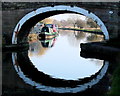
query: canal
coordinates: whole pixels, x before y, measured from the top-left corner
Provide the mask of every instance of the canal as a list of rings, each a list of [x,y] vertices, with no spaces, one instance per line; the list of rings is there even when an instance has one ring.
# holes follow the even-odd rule
[[[54,78],[58,78],[68,80],[77,80],[81,78],[89,77],[99,71],[103,65],[103,60],[85,59],[80,56],[80,43],[84,43],[89,41],[85,38],[92,36],[91,35],[86,33],[80,32],[76,32],[77,34],[74,33],[74,31],[66,31],[60,30],[59,34],[60,35],[50,40],[39,41],[39,40],[33,43],[30,43],[30,50],[28,51],[28,55],[30,59],[30,60],[33,64],[38,70],[43,72],[44,73],[49,75]],[[100,39],[102,40],[103,38],[101,37]]]
[[[108,61],[92,58],[85,58],[80,56],[81,49],[80,46],[81,43],[96,42],[100,42],[104,40],[104,36],[90,33],[80,32],[82,31],[59,30],[59,34],[55,37],[48,40],[44,39],[45,40],[39,40],[35,38],[36,34],[29,40],[29,49],[25,51],[15,52],[4,52],[3,55],[3,61],[2,59],[3,65],[3,79],[2,77],[3,83],[3,96],[19,96],[17,95],[31,96],[38,95],[36,96],[46,95],[50,96],[54,94],[55,95],[57,96],[63,94],[69,95],[72,94],[72,96],[78,94],[84,96],[88,96],[89,94],[92,96],[107,96],[115,93],[118,96],[119,87],[117,84],[119,83],[119,75],[120,63],[118,57],[113,61]],[[34,34],[30,34],[28,35],[32,35]]]

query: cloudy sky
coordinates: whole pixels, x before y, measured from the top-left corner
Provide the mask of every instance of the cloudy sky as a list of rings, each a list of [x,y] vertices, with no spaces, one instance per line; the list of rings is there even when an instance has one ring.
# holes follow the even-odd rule
[[[86,17],[82,15],[69,13],[65,13],[67,14],[61,14],[52,16],[49,18],[55,19],[59,21],[63,20],[67,20],[69,18],[79,18],[85,20]]]

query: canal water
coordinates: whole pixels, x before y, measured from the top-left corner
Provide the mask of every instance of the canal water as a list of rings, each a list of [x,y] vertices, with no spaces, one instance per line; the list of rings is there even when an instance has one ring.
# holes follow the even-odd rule
[[[30,34],[28,35],[33,36],[29,42],[29,50],[25,51],[17,52],[5,52],[3,55],[3,96],[14,96],[12,95],[18,96],[18,94],[24,94],[24,96],[35,96],[33,95],[41,96],[41,94],[47,94],[48,96],[52,93],[57,94],[62,93],[69,94],[74,93],[82,95],[87,96],[91,93],[91,96],[103,96],[103,94],[106,94],[110,89],[111,91],[111,86],[115,86],[110,84],[111,80],[110,80],[114,71],[112,71],[116,68],[112,66],[112,63],[109,68],[109,66],[110,62],[93,58],[84,58],[80,56],[81,49],[80,46],[81,43],[96,42],[103,41],[105,36],[77,31],[75,31],[59,30],[59,35],[53,38],[41,40],[39,40],[35,38],[37,34]],[[117,74],[119,73],[117,70]]]
[[[49,75],[53,78],[56,78],[68,80],[76,80],[81,79],[86,77],[90,77],[90,76],[95,74],[96,73],[102,68],[103,64],[103,60],[90,59],[86,59],[80,56],[80,43],[86,43],[90,41],[86,38],[90,38],[91,34],[81,32],[67,31],[60,30],[59,34],[60,35],[56,37],[51,39],[52,40],[36,40],[36,42],[30,43],[30,47],[28,53],[28,57],[29,55],[30,60],[37,69],[42,72]],[[103,37],[101,36],[99,36],[97,37],[101,40],[103,40]],[[94,39],[97,35],[94,35]]]

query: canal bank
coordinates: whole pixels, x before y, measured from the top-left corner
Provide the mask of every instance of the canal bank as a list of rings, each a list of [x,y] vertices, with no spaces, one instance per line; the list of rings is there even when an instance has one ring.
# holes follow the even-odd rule
[[[103,35],[103,32],[99,29],[93,29],[95,30],[91,29],[85,29],[73,28],[60,28],[58,29],[65,30],[69,30],[78,31],[90,33],[96,34]]]
[[[118,39],[113,39],[113,40],[98,42],[86,43],[82,43],[80,44],[81,50],[80,55],[85,58],[95,58],[105,60],[114,60],[120,53],[120,42],[119,44],[120,40]]]

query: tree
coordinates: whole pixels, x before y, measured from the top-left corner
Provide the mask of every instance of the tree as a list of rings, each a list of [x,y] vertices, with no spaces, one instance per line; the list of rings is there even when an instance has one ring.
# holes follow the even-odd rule
[[[79,17],[81,16],[75,15],[71,16],[70,19],[69,17],[67,21],[70,23],[68,24],[71,24],[75,29],[75,27],[82,28],[86,27],[86,20],[81,20],[83,19]]]
[[[84,21],[80,19],[78,19],[77,21],[76,19],[76,24],[78,28],[85,28],[86,26],[86,21]]]
[[[60,21],[54,19],[53,21],[53,25],[54,24],[58,25],[59,28],[61,25]]]
[[[53,19],[49,18],[47,18],[41,21],[46,24],[50,24],[53,23]]]
[[[97,23],[92,20],[92,19],[88,18],[87,21],[87,26],[88,24],[90,28],[97,28],[100,27],[96,24]]]
[[[60,22],[62,27],[64,27],[68,26],[68,22],[65,20],[61,20]]]
[[[76,27],[76,25],[77,17],[73,16],[72,16],[71,17],[67,19],[68,24],[69,24],[74,27]]]

